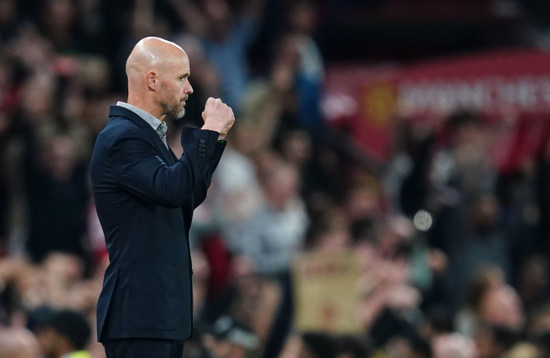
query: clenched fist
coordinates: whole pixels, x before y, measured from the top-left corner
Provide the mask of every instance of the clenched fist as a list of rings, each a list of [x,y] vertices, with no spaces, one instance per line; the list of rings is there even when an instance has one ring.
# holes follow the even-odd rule
[[[219,140],[224,139],[228,132],[234,124],[235,118],[231,108],[220,100],[210,97],[206,102],[204,111],[202,113],[202,117],[204,121],[203,129],[212,130],[217,132],[220,134],[218,138]]]

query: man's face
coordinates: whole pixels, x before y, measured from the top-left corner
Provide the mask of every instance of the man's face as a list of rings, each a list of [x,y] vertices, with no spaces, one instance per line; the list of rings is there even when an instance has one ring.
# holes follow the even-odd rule
[[[159,103],[167,119],[177,119],[183,117],[185,113],[185,104],[189,95],[193,93],[193,89],[189,81],[190,71],[189,60],[186,54],[177,58],[173,58],[167,61],[165,66],[159,74],[161,81],[161,87],[159,95]]]

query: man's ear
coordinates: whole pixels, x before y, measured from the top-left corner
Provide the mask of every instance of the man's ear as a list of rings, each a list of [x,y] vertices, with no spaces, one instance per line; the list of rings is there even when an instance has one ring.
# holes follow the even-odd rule
[[[159,83],[158,75],[157,74],[155,71],[149,71],[146,75],[146,83],[148,87],[151,91],[156,91],[158,87]]]

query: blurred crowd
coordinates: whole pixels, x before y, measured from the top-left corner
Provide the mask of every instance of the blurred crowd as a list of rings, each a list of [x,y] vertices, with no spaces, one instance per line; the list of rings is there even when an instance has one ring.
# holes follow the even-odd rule
[[[465,111],[444,115],[445,132],[404,122],[395,132],[392,160],[382,166],[372,166],[338,133],[324,122],[321,107],[325,63],[314,38],[323,8],[313,1],[223,0],[0,0],[0,250],[0,358],[58,358],[73,351],[75,357],[105,357],[95,337],[95,307],[108,257],[91,195],[87,166],[95,138],[107,121],[108,106],[126,98],[124,62],[133,45],[144,36],[155,35],[180,43],[190,57],[193,94],[188,101],[186,118],[168,123],[168,141],[178,156],[182,151],[178,136],[183,125],[199,127],[206,97],[220,97],[234,108],[237,118],[206,202],[196,210],[190,241],[193,252],[195,318],[193,339],[185,344],[185,358],[281,357],[286,358],[550,358],[550,294],[548,278],[550,253],[550,136],[536,158],[526,159],[516,170],[502,174],[495,169],[490,148],[499,135],[476,114]],[[295,329],[293,262],[301,252],[335,253],[352,251],[358,256],[361,275],[357,283],[361,332],[301,331]]]

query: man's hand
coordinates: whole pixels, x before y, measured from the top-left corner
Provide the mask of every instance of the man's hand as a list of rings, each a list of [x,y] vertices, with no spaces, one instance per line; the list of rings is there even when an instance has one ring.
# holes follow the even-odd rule
[[[202,117],[204,121],[203,129],[216,131],[220,134],[217,140],[223,140],[234,123],[235,119],[232,109],[220,100],[210,97],[206,102],[204,111],[202,113]]]

